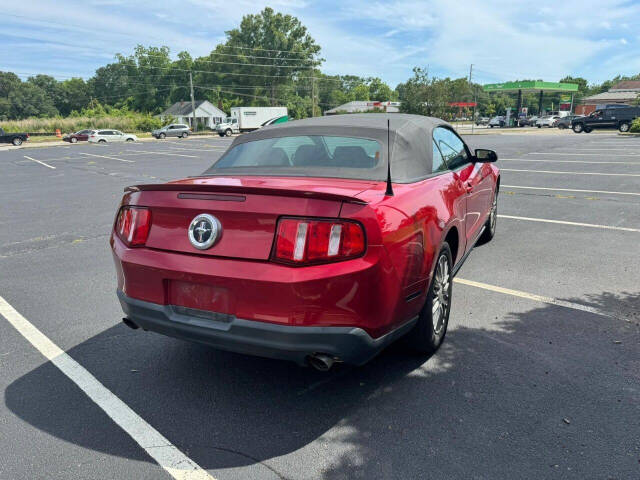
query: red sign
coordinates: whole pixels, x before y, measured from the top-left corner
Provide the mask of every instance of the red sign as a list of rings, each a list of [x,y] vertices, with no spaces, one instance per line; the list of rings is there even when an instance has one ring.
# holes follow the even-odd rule
[[[477,103],[475,102],[453,102],[449,103],[449,106],[456,107],[473,107],[477,106]]]

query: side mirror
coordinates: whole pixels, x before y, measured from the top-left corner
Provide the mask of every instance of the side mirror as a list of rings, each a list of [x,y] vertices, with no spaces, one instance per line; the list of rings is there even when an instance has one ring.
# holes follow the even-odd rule
[[[476,161],[483,162],[495,162],[499,159],[495,151],[487,149],[475,149],[475,155]]]

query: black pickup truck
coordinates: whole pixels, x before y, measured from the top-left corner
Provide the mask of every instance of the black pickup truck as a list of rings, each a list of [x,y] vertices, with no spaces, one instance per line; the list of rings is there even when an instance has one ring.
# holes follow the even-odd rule
[[[579,117],[574,118],[571,122],[571,127],[575,133],[588,133],[595,129],[609,128],[613,129],[617,129],[621,132],[629,132],[633,119],[640,117],[640,107],[624,106],[617,106],[613,107],[609,107],[596,110],[587,116]]]
[[[29,136],[27,133],[7,133],[0,127],[0,143],[11,143],[16,146],[20,146],[24,142],[28,140]]]

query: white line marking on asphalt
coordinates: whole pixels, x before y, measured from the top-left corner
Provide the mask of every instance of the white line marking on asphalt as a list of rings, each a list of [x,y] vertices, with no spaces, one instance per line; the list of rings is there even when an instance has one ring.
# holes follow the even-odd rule
[[[554,298],[529,293],[522,291],[511,289],[501,287],[456,277],[452,280],[457,283],[475,287],[495,292],[518,297],[544,303],[587,312],[612,318],[618,318],[603,311],[589,306]]]
[[[603,229],[625,231],[636,232],[640,232],[640,229],[625,227],[602,225],[585,223],[565,221],[546,219],[526,217],[515,216],[500,214],[497,217],[502,218],[529,221],[547,223],[560,224],[593,228],[598,228]]]
[[[161,155],[178,156],[194,158],[198,158],[200,157],[194,155],[178,154],[162,152],[158,152],[146,151],[137,150],[136,153],[145,154],[154,154]]]
[[[172,150],[183,151],[207,151],[218,152],[222,150],[225,150],[229,147],[221,147],[223,146],[218,147],[202,148],[201,149],[195,148],[189,148],[179,147],[169,146],[168,148]]]
[[[27,340],[73,382],[141,447],[170,475],[177,480],[215,480],[209,474],[183,453],[102,384],[88,371],[61,349],[11,306],[4,298],[0,297],[0,314]]]
[[[551,152],[529,152],[528,155],[550,155],[573,156],[602,156],[602,153],[573,153]],[[620,157],[640,157],[640,154],[617,154],[616,152],[615,156]]]
[[[540,187],[523,186],[507,185],[501,185],[501,187],[523,189],[541,190],[556,191],[578,192],[585,193],[597,193],[608,194],[623,195],[640,196],[640,193],[628,192],[608,191],[592,190],[578,189],[562,188]]]
[[[24,158],[33,161],[42,165],[48,168],[52,169],[56,169],[56,167],[50,165],[42,161],[32,158],[28,156],[24,155]]]
[[[507,158],[501,158],[500,161],[511,161],[534,162],[561,163],[569,163],[592,164],[610,164],[633,165],[640,165],[640,162],[613,161],[594,161],[572,160],[559,160],[541,159]]]
[[[125,159],[121,159],[116,157],[101,155],[87,153],[81,152],[77,152],[81,155],[84,155],[94,157],[96,157],[108,159],[120,161],[120,162],[135,163],[134,161]]]
[[[520,169],[512,169],[500,168],[501,171],[524,172],[538,173],[557,174],[585,175],[615,176],[640,177],[640,173],[615,173],[593,172],[581,172],[559,171],[536,170]]]

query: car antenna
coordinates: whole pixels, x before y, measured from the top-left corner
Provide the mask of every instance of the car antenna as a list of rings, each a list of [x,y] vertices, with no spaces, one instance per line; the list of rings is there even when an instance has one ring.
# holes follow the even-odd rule
[[[390,163],[391,159],[390,136],[390,121],[391,120],[387,119],[387,156],[388,162],[386,188],[385,196],[392,196],[394,195],[392,187],[391,176],[391,168]]]

